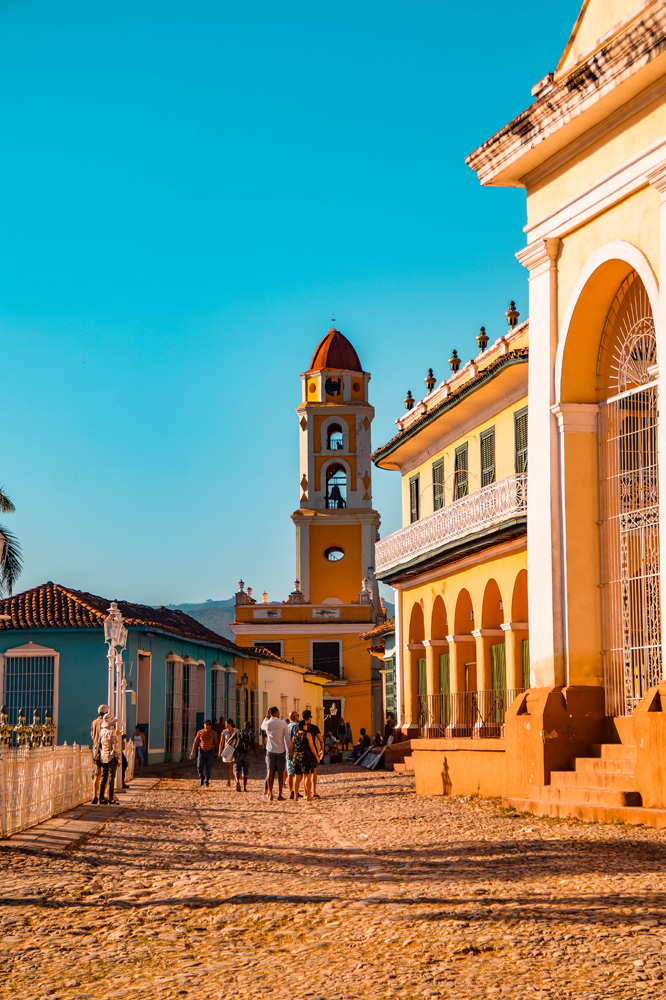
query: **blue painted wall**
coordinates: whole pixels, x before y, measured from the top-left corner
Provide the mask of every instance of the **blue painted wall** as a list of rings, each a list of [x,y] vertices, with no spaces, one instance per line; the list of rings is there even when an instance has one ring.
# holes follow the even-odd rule
[[[97,714],[97,706],[107,700],[108,682],[108,668],[107,649],[101,628],[77,629],[49,628],[43,629],[13,629],[0,632],[0,653],[31,643],[53,649],[60,654],[59,665],[57,743],[90,744],[90,724]],[[151,680],[149,736],[149,762],[154,763],[165,760],[164,747],[166,692],[166,657],[170,651],[181,657],[189,657],[206,663],[206,717],[210,717],[211,663],[232,666],[232,654],[224,649],[200,644],[195,641],[142,628],[130,628],[123,660],[133,663],[129,679],[136,690],[137,678],[138,649],[151,654]],[[128,733],[132,733],[136,723],[136,707],[127,696]]]

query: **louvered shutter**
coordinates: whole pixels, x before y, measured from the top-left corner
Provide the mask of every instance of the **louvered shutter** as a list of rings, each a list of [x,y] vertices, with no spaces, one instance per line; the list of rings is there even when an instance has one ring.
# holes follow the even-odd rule
[[[419,476],[416,476],[411,479],[409,484],[410,492],[410,523],[416,522],[419,518]]]
[[[514,416],[515,426],[515,468],[517,473],[522,474],[527,472],[528,450],[528,412],[526,408],[516,412]]]
[[[432,467],[433,489],[433,510],[435,511],[444,507],[444,487],[443,458],[433,463]]]
[[[482,487],[495,482],[495,431],[494,427],[485,431],[480,435],[481,455],[481,483]]]
[[[456,449],[455,456],[454,496],[457,500],[467,495],[468,491],[468,450],[467,443]]]

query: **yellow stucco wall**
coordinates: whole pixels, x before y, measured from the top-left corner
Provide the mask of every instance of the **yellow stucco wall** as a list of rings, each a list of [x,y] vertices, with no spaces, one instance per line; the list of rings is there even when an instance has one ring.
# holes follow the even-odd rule
[[[598,48],[600,39],[609,34],[618,25],[646,6],[644,0],[585,0],[571,38],[558,68],[558,75],[570,71],[583,59]]]
[[[455,457],[456,448],[467,442],[468,446],[468,493],[473,493],[481,487],[481,454],[480,437],[482,432],[495,426],[495,481],[515,473],[515,452],[514,413],[527,406],[527,396],[504,409],[429,458],[415,469],[402,476],[402,508],[403,526],[410,523],[410,479],[419,474],[420,518],[432,513],[434,499],[432,465],[442,457],[444,461],[444,505],[448,506],[453,500]]]
[[[528,225],[532,225],[560,208],[573,198],[590,189],[602,179],[653,144],[662,140],[666,130],[666,106],[659,100],[573,157],[538,183],[529,186],[527,204]]]

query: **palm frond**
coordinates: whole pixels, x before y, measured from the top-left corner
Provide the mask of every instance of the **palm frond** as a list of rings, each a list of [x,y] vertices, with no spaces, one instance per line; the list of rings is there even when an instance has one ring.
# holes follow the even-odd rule
[[[4,542],[0,566],[0,590],[11,596],[14,586],[20,575],[23,567],[21,550],[20,545],[13,533],[0,526],[0,535]]]
[[[15,506],[9,498],[4,492],[4,488],[0,487],[0,512],[5,513],[11,513],[15,512]]]

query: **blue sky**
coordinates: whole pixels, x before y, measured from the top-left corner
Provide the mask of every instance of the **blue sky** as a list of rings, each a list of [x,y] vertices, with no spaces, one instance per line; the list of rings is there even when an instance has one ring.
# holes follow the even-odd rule
[[[543,10],[525,2],[499,4],[482,0],[473,8],[430,0],[339,0],[338,4],[122,0],[114,4],[5,0],[0,9],[0,72],[4,155],[0,161],[0,325],[5,395],[0,480],[18,509],[4,521],[21,539],[26,563],[18,590],[51,580],[104,595],[156,604],[230,597],[239,577],[274,600],[287,596],[296,570],[292,512],[298,505],[297,407],[301,374],[334,315],[371,375],[375,447],[392,436],[407,388],[419,399],[428,366],[442,379],[453,346],[464,360],[476,352],[474,337],[483,323],[492,339],[502,333],[509,299],[527,316],[527,279],[513,254],[523,246],[524,192],[481,188],[463,158],[531,102],[530,86],[554,68],[578,13],[579,0],[564,0]],[[385,535],[400,526],[398,477],[374,470],[373,494]]]

